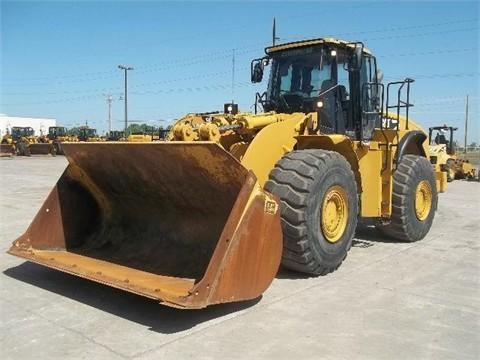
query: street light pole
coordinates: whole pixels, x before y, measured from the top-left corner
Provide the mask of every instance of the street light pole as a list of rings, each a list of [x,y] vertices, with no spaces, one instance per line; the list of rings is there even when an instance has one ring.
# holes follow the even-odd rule
[[[124,131],[125,131],[124,136],[126,137],[127,136],[128,118],[128,113],[127,86],[127,80],[128,74],[127,76],[127,71],[132,70],[135,68],[123,65],[118,65],[118,69],[124,70],[124,81],[125,85],[124,102],[124,108],[125,122],[124,127],[125,127]]]

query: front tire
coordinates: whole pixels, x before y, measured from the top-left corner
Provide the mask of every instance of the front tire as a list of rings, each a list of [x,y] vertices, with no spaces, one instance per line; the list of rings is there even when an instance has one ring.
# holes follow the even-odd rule
[[[28,143],[27,143],[23,141],[19,141],[18,143],[17,141],[17,155],[22,156],[31,156],[31,154],[30,149]]]
[[[445,165],[445,170],[447,173],[447,182],[452,182],[455,178],[456,177],[455,170],[455,161],[452,159],[448,159]]]
[[[358,210],[358,201],[355,177],[349,164],[343,156],[336,152],[314,149],[294,151],[284,156],[270,173],[269,179],[265,185],[266,190],[278,196],[281,201],[281,215],[284,244],[282,259],[282,266],[297,271],[315,275],[324,275],[337,269],[345,258],[351,246],[357,222]]]
[[[405,155],[402,159],[393,175],[392,212],[390,223],[382,227],[381,230],[388,235],[396,239],[409,242],[414,242],[423,239],[431,228],[437,206],[438,197],[434,172],[429,161],[423,157],[415,155]]]

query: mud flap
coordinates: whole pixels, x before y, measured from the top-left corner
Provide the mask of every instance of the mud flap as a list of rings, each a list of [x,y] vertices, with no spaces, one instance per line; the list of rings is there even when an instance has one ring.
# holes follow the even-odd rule
[[[166,305],[184,308],[200,308],[213,304],[257,298],[269,286],[277,271],[281,259],[282,239],[277,200],[260,187],[253,173],[249,172],[232,156],[217,144],[207,142],[123,143],[62,143],[69,164],[24,235],[18,238],[8,252],[37,263],[155,299]]]

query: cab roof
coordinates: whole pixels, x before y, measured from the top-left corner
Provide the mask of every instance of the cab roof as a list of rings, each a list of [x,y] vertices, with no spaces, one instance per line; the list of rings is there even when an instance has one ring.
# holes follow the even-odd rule
[[[279,52],[284,50],[305,47],[314,45],[323,44],[330,44],[335,45],[339,47],[353,47],[353,43],[348,41],[332,38],[316,38],[318,39],[303,40],[292,42],[282,44],[265,48],[266,55],[270,55],[276,52]],[[365,48],[363,50],[364,54],[372,55],[372,53],[369,49]]]

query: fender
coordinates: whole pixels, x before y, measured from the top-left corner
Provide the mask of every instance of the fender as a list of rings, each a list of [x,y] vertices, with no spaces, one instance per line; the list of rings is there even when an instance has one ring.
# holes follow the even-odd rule
[[[335,151],[343,155],[349,163],[355,175],[359,193],[362,191],[362,182],[359,169],[359,160],[354,150],[354,146],[352,140],[345,135],[337,134],[333,134],[331,135],[297,136],[297,149],[321,149]]]
[[[296,113],[287,115],[281,114],[277,114],[278,122],[269,125],[261,129],[249,145],[244,155],[241,159],[241,164],[246,168],[253,171],[262,187],[268,179],[269,174],[276,164],[285,154],[290,152],[295,149],[297,141],[295,137],[299,134],[296,129],[306,116],[302,113]]]
[[[414,130],[407,133],[400,139],[394,161],[396,165],[401,161],[402,157],[407,154],[411,154],[420,155],[424,157],[428,157],[427,156],[423,147],[423,144],[427,137],[422,131]]]

